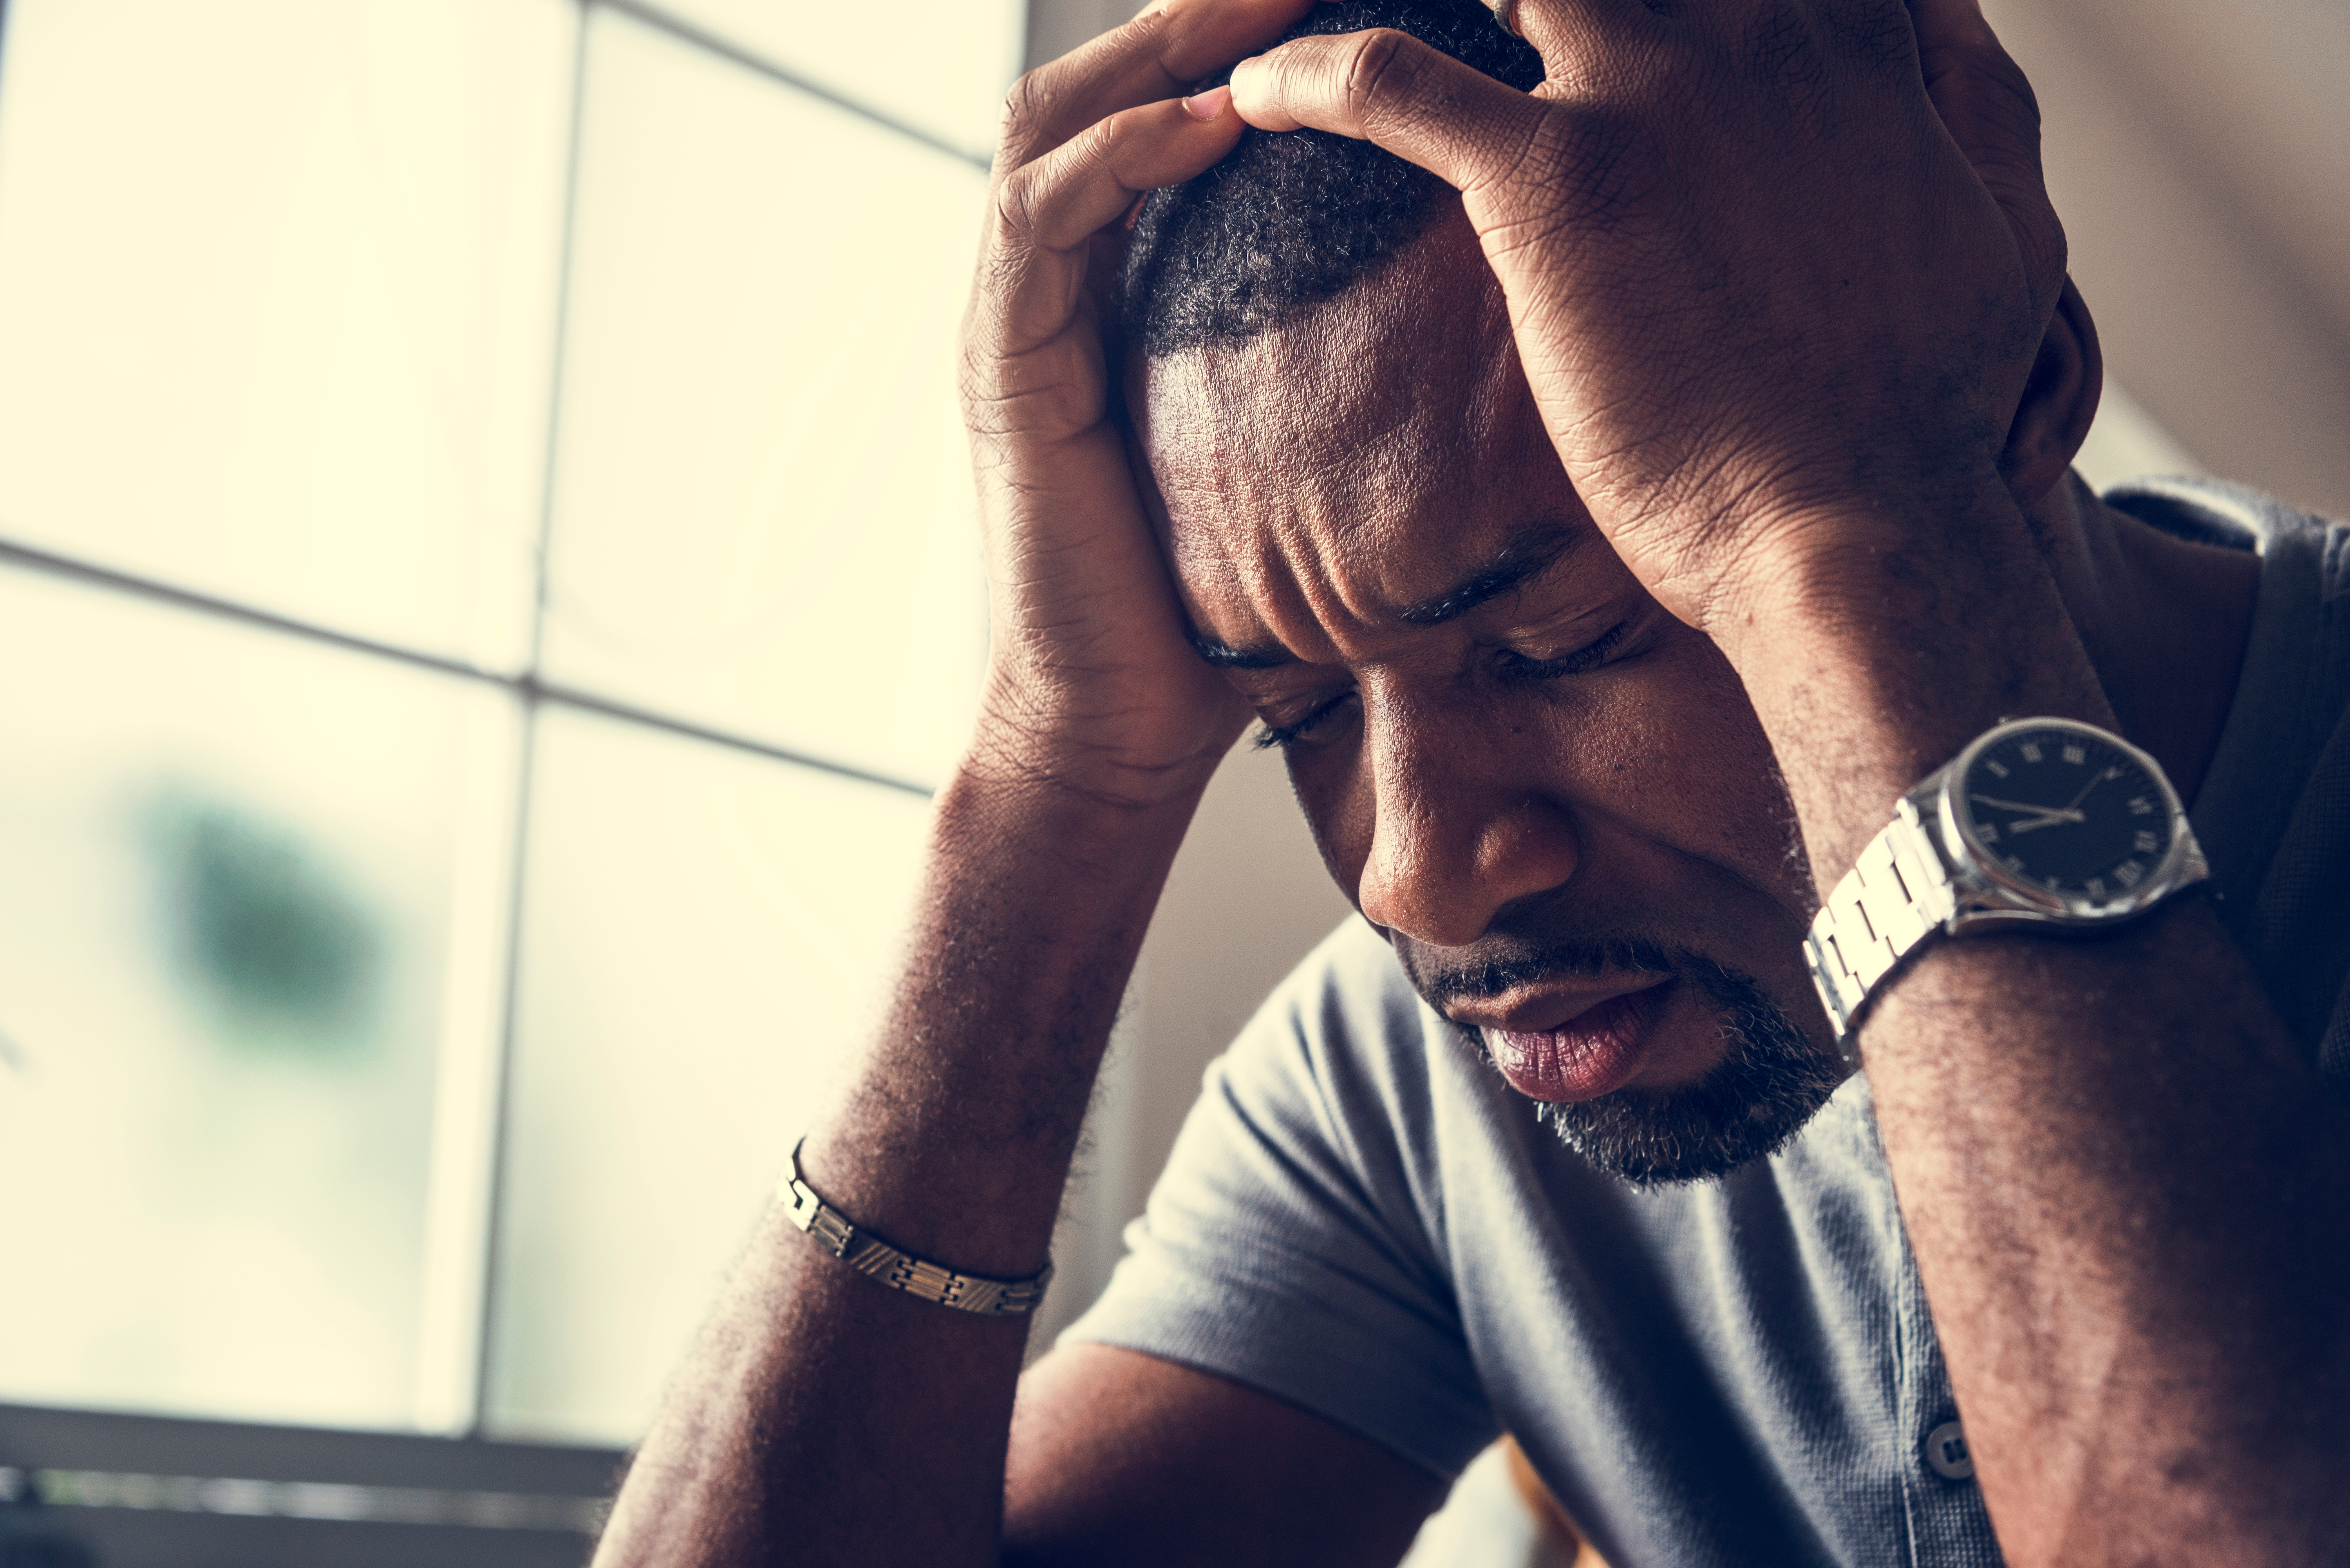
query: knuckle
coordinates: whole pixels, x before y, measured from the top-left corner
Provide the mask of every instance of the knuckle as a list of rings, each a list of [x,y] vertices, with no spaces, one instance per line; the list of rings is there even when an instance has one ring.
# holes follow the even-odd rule
[[[2022,67],[2002,49],[1997,51],[1982,62],[1981,67],[1991,93],[2008,104],[2022,128],[2027,128],[2036,138],[2043,122],[2042,109],[2034,89]]]
[[[1097,118],[1103,88],[1131,70],[1138,60],[1166,52],[1178,32],[1178,18],[1162,7],[1152,7],[1121,26],[1021,75],[1006,92],[1000,121],[998,168],[1016,167],[1049,151],[1071,126]]]
[[[1866,63],[1884,67],[1908,67],[1915,65],[1918,49],[1916,33],[1908,7],[1898,0],[1852,0],[1830,11],[1827,17],[1835,33]]]
[[[1041,68],[1023,73],[1006,92],[1003,108],[1003,123],[1008,136],[1024,133],[1043,116],[1044,108],[1050,97],[1050,90],[1044,79],[1045,71]]]
[[[1055,210],[1066,210],[1068,194],[1089,182],[1105,165],[1112,165],[1122,142],[1118,119],[1113,117],[1092,125],[1050,152],[1004,173],[996,182],[994,192],[995,231],[999,243],[1021,249],[1052,248]]]
[[[1344,100],[1358,118],[1368,118],[1408,89],[1419,64],[1419,52],[1425,47],[1416,39],[1396,29],[1379,28],[1358,35],[1345,63],[1341,89]]]
[[[1024,244],[1035,232],[1041,182],[1037,165],[1030,164],[1015,169],[997,183],[994,197],[994,214],[998,234],[1007,240]]]
[[[1050,78],[1050,66],[1024,73],[1006,92],[1000,126],[1000,162],[1014,167],[1026,162],[1033,156],[1057,95]]]

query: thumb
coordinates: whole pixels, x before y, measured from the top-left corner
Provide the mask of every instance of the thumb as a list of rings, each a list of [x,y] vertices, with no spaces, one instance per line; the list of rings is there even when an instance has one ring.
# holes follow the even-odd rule
[[[1908,0],[1926,89],[1945,128],[2005,214],[2019,246],[2033,303],[2044,321],[2061,296],[2066,278],[2066,245],[2064,231],[2047,194],[2041,158],[2041,114],[2035,95],[2022,68],[2003,48],[1977,0]]]

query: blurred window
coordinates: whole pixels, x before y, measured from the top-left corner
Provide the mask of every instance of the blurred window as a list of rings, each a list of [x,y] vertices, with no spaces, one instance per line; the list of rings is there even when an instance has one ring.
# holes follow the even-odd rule
[[[14,1196],[0,1311],[0,1402],[619,1446],[635,1439],[821,1085],[878,993],[918,861],[925,804],[966,731],[983,645],[983,602],[951,368],[995,112],[1021,51],[1020,0],[916,0],[888,14],[784,0],[7,0],[0,54],[0,1189]]]

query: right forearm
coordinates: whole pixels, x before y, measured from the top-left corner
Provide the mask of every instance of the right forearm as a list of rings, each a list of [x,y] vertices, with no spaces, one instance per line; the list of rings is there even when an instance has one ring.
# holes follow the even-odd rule
[[[926,880],[905,965],[882,1028],[807,1138],[802,1168],[827,1202],[899,1247],[970,1273],[1016,1278],[1042,1266],[1094,1076],[1145,927],[1208,770],[1177,778],[1159,805],[1120,805],[1012,770],[966,766],[941,794]],[[786,1543],[795,1563],[980,1563],[993,1561],[1004,1443],[1027,1320],[980,1318],[882,1289],[822,1252],[772,1209],[636,1462],[598,1562],[716,1564],[770,1561]]]
[[[991,670],[979,740],[938,801],[927,878],[903,968],[883,1024],[808,1136],[802,1169],[823,1200],[899,1248],[966,1273],[1015,1279],[1043,1265],[1096,1071],[1159,889],[1207,779],[1246,719],[1246,704],[1195,650],[1112,416],[1098,303],[1115,265],[1088,233],[1114,237],[1138,191],[1194,178],[1235,144],[1242,126],[1230,113],[1204,120],[1165,95],[1265,44],[1311,0],[1162,0],[1107,40],[1034,74],[1013,97],[962,344],[962,392],[974,447],[991,596]],[[1027,1320],[977,1316],[881,1288],[812,1244],[773,1206],[637,1459],[598,1558],[603,1563],[992,1564],[997,1556],[1008,1431]]]
[[[1167,779],[1157,804],[1123,803],[1014,769],[967,765],[941,794],[930,865],[902,977],[879,1033],[837,1106],[810,1137],[809,1179],[906,1247],[955,1253],[945,1260],[981,1273],[1020,1274],[1040,1266],[1098,1063],[1165,877],[1214,763],[1212,755]]]

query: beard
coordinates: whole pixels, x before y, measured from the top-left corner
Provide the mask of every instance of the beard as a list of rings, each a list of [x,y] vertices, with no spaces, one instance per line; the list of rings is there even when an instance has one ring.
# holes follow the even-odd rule
[[[1430,976],[1419,988],[1440,1012],[1450,999],[1495,995],[1513,985],[1563,972],[1590,975],[1627,971],[1667,972],[1700,992],[1711,1004],[1725,1050],[1721,1059],[1697,1082],[1666,1090],[1623,1089],[1584,1102],[1536,1103],[1535,1116],[1568,1147],[1599,1169],[1639,1189],[1713,1179],[1781,1150],[1827,1102],[1846,1075],[1752,978],[1699,953],[1638,940],[1558,948]],[[1456,1024],[1489,1067],[1495,1066],[1480,1028]]]

